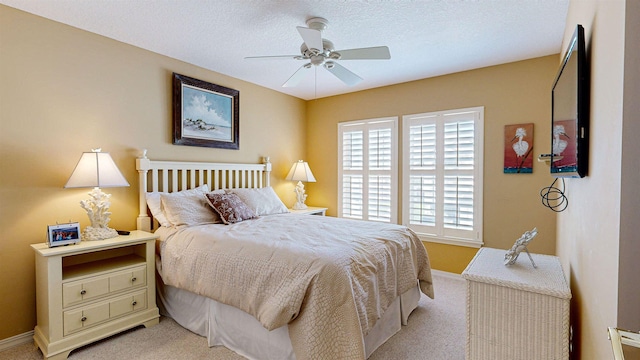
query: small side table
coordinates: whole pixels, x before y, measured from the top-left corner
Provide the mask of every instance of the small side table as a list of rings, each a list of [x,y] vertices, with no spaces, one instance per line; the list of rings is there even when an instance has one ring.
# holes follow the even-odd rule
[[[65,360],[72,350],[128,329],[141,325],[149,327],[159,323],[159,311],[156,305],[155,276],[155,249],[156,235],[142,231],[132,231],[130,235],[95,241],[81,241],[80,244],[50,248],[44,243],[30,245],[35,252],[37,325],[34,330],[34,342],[42,351],[44,359],[55,360]]]
[[[538,268],[534,268],[528,258],[522,254],[513,265],[505,266],[504,261],[505,250],[486,248],[481,248],[462,274],[467,284],[467,327],[466,360],[510,360],[569,359],[569,312],[571,293],[564,276],[560,261],[556,256],[531,254]]]
[[[321,207],[313,207],[309,206],[307,209],[297,210],[293,209],[289,209],[289,213],[301,214],[314,215],[325,216],[328,209],[329,208]]]

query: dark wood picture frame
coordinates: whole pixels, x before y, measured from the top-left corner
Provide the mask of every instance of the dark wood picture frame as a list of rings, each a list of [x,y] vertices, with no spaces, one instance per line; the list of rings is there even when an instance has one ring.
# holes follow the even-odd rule
[[[179,74],[173,72],[173,144],[178,145],[196,146],[239,150],[239,91]]]

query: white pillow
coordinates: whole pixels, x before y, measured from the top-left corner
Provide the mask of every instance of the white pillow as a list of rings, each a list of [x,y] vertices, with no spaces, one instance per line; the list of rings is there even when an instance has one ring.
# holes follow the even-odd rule
[[[191,192],[178,192],[161,194],[162,209],[168,221],[174,226],[193,225],[211,223],[220,223],[221,220],[218,214],[211,208],[206,200],[206,195],[208,191],[200,191]],[[215,192],[225,192],[221,190]]]
[[[230,189],[226,192],[234,193],[250,208],[259,216],[284,213],[288,213],[288,209],[279,198],[272,187],[266,187],[262,188],[246,188]]]
[[[151,212],[152,216],[156,219],[161,226],[170,227],[172,226],[171,222],[167,219],[163,211],[161,200],[161,194],[169,194],[165,192],[151,192],[146,194],[146,200],[148,207]],[[209,190],[208,186],[209,185],[205,184],[201,186],[193,189],[181,191],[177,193],[195,193],[206,194]]]

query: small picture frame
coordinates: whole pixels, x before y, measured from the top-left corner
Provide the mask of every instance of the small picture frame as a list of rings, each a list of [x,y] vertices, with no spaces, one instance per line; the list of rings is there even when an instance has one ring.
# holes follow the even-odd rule
[[[70,223],[51,225],[48,226],[47,237],[47,243],[49,247],[54,247],[80,243],[81,237],[80,226],[78,222]]]

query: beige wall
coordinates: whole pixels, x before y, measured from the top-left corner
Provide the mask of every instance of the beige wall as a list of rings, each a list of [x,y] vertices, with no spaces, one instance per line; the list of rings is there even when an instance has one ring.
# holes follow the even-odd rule
[[[625,53],[624,65],[625,69],[624,84],[622,141],[623,147],[621,170],[621,218],[619,264],[618,312],[617,319],[617,326],[627,329],[633,329],[640,332],[640,287],[636,278],[640,272],[640,241],[638,241],[638,214],[640,210],[640,164],[640,144],[637,138],[640,133],[640,71],[640,46],[638,46],[637,36],[640,32],[640,2],[627,0],[625,11]],[[640,360],[640,348],[636,355]]]
[[[137,176],[134,159],[142,148],[147,148],[152,159],[230,162],[258,162],[262,156],[269,155],[273,163],[273,186],[287,204],[294,202],[293,184],[282,180],[294,161],[305,156],[306,106],[304,101],[169,58],[0,5],[0,320],[0,340],[33,330],[35,319],[34,255],[29,245],[45,241],[46,226],[57,222],[80,221],[82,227],[88,225],[88,218],[79,205],[80,200],[87,198],[88,189],[62,189],[82,153],[98,146],[110,153],[130,184],[129,188],[107,189],[112,195],[112,228],[134,229],[137,212]],[[171,79],[173,71],[240,91],[240,151],[171,145]]]
[[[589,175],[582,179],[571,179],[568,183],[568,194],[571,204],[569,209],[558,216],[557,252],[569,274],[573,296],[572,303],[572,325],[574,329],[574,343],[575,359],[611,359],[611,345],[603,333],[608,326],[621,326],[636,331],[640,330],[640,287],[638,283],[640,247],[637,235],[637,215],[640,211],[640,195],[637,190],[640,178],[638,174],[640,147],[636,137],[640,133],[638,117],[639,79],[637,34],[639,30],[637,1],[573,0],[570,4],[563,47],[567,45],[576,24],[582,24],[585,29],[588,56],[591,68],[590,143]]]
[[[632,132],[639,122],[626,121],[638,115],[638,69],[627,64],[637,64],[637,45],[629,44],[625,52],[625,34],[638,33],[638,24],[625,23],[625,1],[579,1],[571,1],[564,48],[576,22],[585,25],[592,68],[592,135],[589,177],[568,181],[569,209],[560,215],[556,229],[556,214],[541,206],[538,191],[552,182],[546,165],[534,161],[534,175],[506,175],[502,173],[502,132],[505,124],[535,122],[535,154],[549,151],[550,86],[558,65],[558,56],[546,57],[356,93],[306,102],[204,69],[50,21],[0,5],[0,320],[0,340],[30,331],[36,323],[33,253],[28,245],[44,241],[46,225],[75,219],[85,226],[89,223],[78,202],[86,197],[86,190],[62,189],[81,153],[98,146],[111,153],[132,187],[112,189],[113,228],[135,228],[137,186],[134,159],[142,148],[149,148],[149,156],[156,159],[233,162],[255,162],[267,154],[274,163],[274,186],[287,205],[294,202],[293,185],[282,180],[293,161],[302,158],[308,160],[319,182],[308,184],[309,204],[330,206],[330,214],[336,215],[337,122],[474,106],[485,106],[485,245],[505,249],[524,231],[536,225],[541,232],[531,245],[532,252],[559,254],[569,275],[574,298],[572,305],[576,352],[584,359],[611,358],[605,327],[619,324],[639,331],[638,310],[637,262],[638,250],[634,223],[640,210],[637,188],[640,153]],[[241,137],[239,151],[176,146],[171,144],[171,76],[172,71],[240,90]],[[434,268],[460,273],[476,249],[427,243]]]
[[[530,246],[531,252],[555,254],[556,214],[541,205],[539,190],[553,182],[546,164],[534,161],[534,174],[503,174],[503,148],[504,126],[509,124],[534,123],[534,154],[548,153],[550,149],[550,91],[558,66],[557,55],[545,57],[417,81],[339,96],[309,101],[308,106],[307,159],[317,179],[316,183],[309,184],[309,204],[328,206],[330,215],[337,214],[337,123],[346,121],[398,115],[400,124],[402,115],[461,108],[485,106],[484,183],[484,246],[506,249],[525,231],[537,227],[540,233]],[[426,244],[435,269],[460,273],[465,268],[477,249],[437,244]]]

